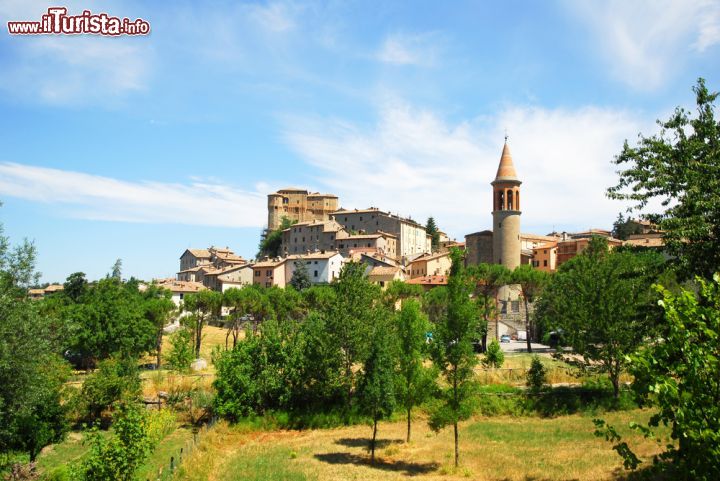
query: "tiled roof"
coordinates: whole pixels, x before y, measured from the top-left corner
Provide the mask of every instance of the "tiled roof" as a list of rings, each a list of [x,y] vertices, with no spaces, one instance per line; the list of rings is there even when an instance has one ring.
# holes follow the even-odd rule
[[[281,260],[273,261],[264,261],[258,262],[253,265],[253,268],[275,268],[285,263],[286,259],[279,259]]]
[[[197,258],[210,258],[211,256],[210,252],[206,249],[188,249],[184,252],[189,252],[194,256]]]
[[[308,260],[317,259],[329,259],[340,254],[336,251],[327,251],[325,252],[314,252],[306,254],[296,254],[287,256],[287,260],[297,260],[304,259]]]
[[[398,267],[394,267],[376,266],[371,269],[368,274],[370,276],[382,276],[393,275],[402,270]]]
[[[197,282],[187,281],[180,281],[169,279],[157,281],[158,285],[171,291],[177,293],[190,293],[208,289],[202,284]]]
[[[405,281],[409,284],[426,285],[448,285],[448,276],[423,276]]]
[[[497,172],[495,180],[497,181],[510,180],[518,180],[508,145],[505,143],[502,151],[501,158]]]
[[[44,292],[47,293],[51,293],[60,291],[64,290],[64,286],[61,284],[52,284],[44,288]]]

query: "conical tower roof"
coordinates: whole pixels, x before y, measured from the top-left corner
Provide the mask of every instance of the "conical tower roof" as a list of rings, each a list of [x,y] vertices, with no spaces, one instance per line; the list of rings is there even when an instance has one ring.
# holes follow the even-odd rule
[[[495,180],[495,182],[502,181],[515,181],[519,182],[515,169],[510,151],[507,142],[505,142]]]

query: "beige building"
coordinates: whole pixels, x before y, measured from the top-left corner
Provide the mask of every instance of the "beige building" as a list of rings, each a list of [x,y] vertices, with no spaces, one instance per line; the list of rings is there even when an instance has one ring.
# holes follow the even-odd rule
[[[255,263],[252,267],[253,269],[253,284],[258,284],[265,287],[277,286],[280,287],[285,287],[286,283],[285,268],[286,259],[278,259],[274,260],[267,260]]]
[[[306,189],[286,188],[268,195],[268,231],[276,230],[280,227],[283,216],[294,222],[321,221],[328,220],[330,214],[339,208],[339,201],[337,196],[332,194],[309,193]]]
[[[539,270],[547,272],[554,272],[557,267],[557,252],[558,250],[557,241],[555,241],[541,244],[533,248],[533,254],[532,265]]]
[[[338,232],[335,242],[335,249],[340,252],[345,256],[349,255],[350,251],[356,251],[359,249],[366,249],[379,252],[396,259],[397,255],[397,236],[383,232],[379,232],[371,234],[360,234],[352,235],[344,231]]]
[[[330,251],[336,249],[336,240],[338,236],[345,235],[342,225],[332,220],[323,220],[325,221],[313,220],[315,221],[301,222],[296,224],[284,230],[282,234],[282,241],[280,251],[284,256],[319,251]]]
[[[180,258],[180,272],[185,271],[192,268],[204,265],[208,265],[212,263],[211,260],[212,255],[208,249],[186,249]]]
[[[431,252],[431,239],[423,226],[412,220],[403,218],[380,210],[376,208],[371,208],[360,210],[342,210],[331,213],[331,218],[343,226],[347,232],[353,235],[360,234],[368,234],[382,232],[394,235],[397,240],[397,257],[401,258],[416,254]]]
[[[236,255],[231,249],[212,246],[207,249],[188,249],[180,256],[180,270],[176,276],[177,281],[205,283],[204,277],[208,274],[215,274],[219,271],[247,264],[247,261],[240,256]]]
[[[216,281],[219,291],[224,292],[228,289],[233,288],[242,288],[253,283],[254,272],[252,264],[246,264],[244,265],[235,267],[227,270],[217,276],[217,281]]]
[[[436,253],[434,254],[425,254],[418,257],[408,264],[406,269],[411,279],[426,276],[445,276],[449,274],[452,263],[449,253]]]
[[[391,282],[395,280],[404,281],[405,276],[401,267],[392,267],[378,266],[368,268],[367,275],[370,282],[377,284],[384,290],[388,285]]]
[[[610,237],[610,232],[595,229],[590,231],[574,234],[572,238],[565,237],[565,238],[557,242],[557,255],[556,268],[558,268],[565,262],[579,254],[587,248],[593,236],[602,236],[607,238],[608,248],[612,249],[623,244],[623,241]],[[600,233],[607,233],[607,236],[604,236]],[[576,235],[580,237],[573,237]]]
[[[162,279],[154,281],[157,285],[171,291],[172,295],[171,299],[177,307],[180,307],[181,303],[184,299],[186,295],[196,293],[208,289],[203,285],[196,282],[189,282],[172,279]]]

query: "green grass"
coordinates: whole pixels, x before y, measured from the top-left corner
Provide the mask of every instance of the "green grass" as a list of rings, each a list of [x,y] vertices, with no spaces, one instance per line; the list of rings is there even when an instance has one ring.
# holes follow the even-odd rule
[[[312,473],[305,473],[296,460],[297,454],[287,448],[281,448],[263,449],[257,445],[243,450],[240,455],[229,462],[219,479],[223,481],[302,481],[316,480],[317,476]]]
[[[162,440],[146,461],[138,470],[136,477],[137,480],[142,481],[148,479],[155,480],[161,467],[164,471],[169,469],[171,456],[175,458],[175,467],[179,466],[180,458],[180,449],[186,447],[188,443],[192,438],[192,430],[186,427],[182,427],[177,429]]]

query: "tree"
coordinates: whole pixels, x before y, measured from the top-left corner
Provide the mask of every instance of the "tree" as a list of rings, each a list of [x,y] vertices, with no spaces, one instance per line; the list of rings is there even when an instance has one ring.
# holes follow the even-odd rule
[[[625,219],[622,213],[619,213],[617,220],[613,223],[612,237],[623,240],[627,240],[630,235],[636,234],[640,234],[642,231],[642,229],[639,225],[632,223],[630,218]]]
[[[527,351],[532,353],[531,342],[531,338],[535,330],[532,324],[529,306],[536,301],[549,280],[549,274],[543,271],[534,268],[528,264],[522,264],[513,271],[510,277],[510,282],[520,286],[525,310],[525,326],[527,334],[526,339]]]
[[[3,235],[3,227],[0,223],[0,453],[18,451],[27,453],[33,461],[44,446],[61,440],[69,427],[66,418],[67,405],[64,401],[63,386],[70,374],[67,363],[56,354],[60,349],[56,331],[53,327],[54,320],[45,313],[40,302],[29,300],[26,294],[28,286],[37,281],[35,266],[36,250],[28,241],[11,249],[9,239]]]
[[[715,102],[719,93],[708,91],[701,77],[693,89],[696,96],[697,114],[693,119],[685,109],[677,108],[671,118],[664,122],[658,121],[661,133],[649,137],[639,136],[637,146],[631,147],[626,140],[622,151],[613,162],[622,167],[618,184],[607,189],[609,198],[634,201],[631,210],[642,211],[652,199],[660,201],[665,212],[644,215],[648,220],[655,222],[664,233],[664,240],[668,253],[675,258],[680,271],[687,279],[696,274],[709,279],[720,264],[720,123],[714,119]]]
[[[370,447],[372,464],[375,460],[375,452],[378,420],[387,418],[392,415],[395,407],[394,364],[386,332],[378,325],[374,330],[369,355],[365,361],[359,391],[360,404],[363,411],[370,416],[373,422],[373,432]]]
[[[654,252],[635,253],[627,251],[608,252],[606,239],[594,237],[585,251],[562,265],[549,282],[536,310],[536,317],[554,330],[562,329],[565,341],[571,346],[574,356],[581,356],[580,366],[607,373],[612,381],[615,398],[619,396],[619,377],[627,363],[626,356],[632,353],[652,334],[657,314],[653,305],[656,298],[650,287],[663,268],[662,256]]]
[[[409,284],[403,281],[397,280],[392,280],[382,293],[383,301],[386,307],[390,309],[395,309],[398,302],[402,302],[407,299],[421,299],[424,293],[422,286],[414,284]]]
[[[487,349],[483,362],[484,365],[495,368],[501,368],[504,362],[504,354],[500,345],[496,339],[493,339]]]
[[[478,308],[482,314],[482,321],[480,327],[480,331],[482,334],[482,350],[485,351],[487,347],[487,335],[489,322],[492,316],[496,318],[496,332],[498,332],[497,303],[497,297],[500,287],[508,284],[511,276],[511,271],[501,264],[490,264],[482,263],[467,268],[467,274],[474,284],[474,293],[477,300]]]
[[[405,410],[407,414],[407,431],[406,442],[410,443],[411,431],[411,409],[425,401],[435,386],[436,371],[432,368],[426,368],[423,364],[427,356],[426,334],[431,328],[425,315],[421,312],[419,301],[411,299],[402,305],[400,312],[395,317],[395,326],[398,345],[397,361],[398,365],[397,370],[398,380],[396,387],[397,401]]]
[[[155,339],[156,363],[158,370],[161,364],[162,342],[164,329],[176,307],[172,299],[172,293],[168,290],[152,284],[142,293],[144,316],[155,328]]]
[[[155,350],[157,342],[157,326],[146,316],[144,300],[135,283],[124,283],[114,278],[106,278],[100,280],[81,297],[79,302],[67,305],[63,310],[63,315],[70,327],[71,335],[69,342],[69,351],[78,355],[81,359],[81,367],[90,368],[99,360],[114,356],[131,357],[136,358],[146,353]]]
[[[304,261],[300,260],[295,262],[295,269],[293,273],[292,277],[290,281],[290,285],[300,292],[308,288],[312,285],[307,267]]]
[[[349,407],[355,382],[354,365],[363,362],[367,356],[373,323],[381,316],[380,308],[374,301],[380,297],[378,286],[369,282],[364,273],[366,268],[362,263],[348,262],[342,267],[338,280],[333,285],[336,295],[327,313],[327,325],[335,347],[341,352],[345,374],[346,396],[346,407]]]
[[[437,252],[440,247],[440,237],[438,228],[433,217],[429,217],[426,224],[426,233],[431,236],[431,247],[433,252]]]
[[[447,385],[441,396],[442,403],[435,409],[430,418],[430,426],[436,431],[447,425],[453,425],[455,448],[455,466],[459,466],[459,448],[458,423],[472,414],[471,396],[474,385],[473,378],[473,368],[478,363],[471,344],[478,335],[478,320],[475,309],[469,297],[473,288],[464,271],[462,254],[456,249],[451,252],[452,265],[447,288],[448,298],[447,313],[434,325],[432,357],[435,364],[445,378]]]
[[[542,391],[542,390],[547,384],[547,371],[540,358],[536,353],[532,358],[530,367],[526,376],[526,384],[532,393],[536,394]]]
[[[202,332],[203,328],[212,317],[219,317],[222,304],[222,294],[218,292],[210,290],[202,290],[196,293],[185,296],[183,310],[193,313],[189,316],[185,316],[184,320],[192,330],[195,341],[195,352],[196,358],[200,358],[200,351],[202,340]]]
[[[297,222],[283,216],[280,225],[277,230],[271,231],[260,241],[257,257],[259,259],[265,256],[270,257],[278,257],[280,254],[280,250],[282,242],[282,232]]]
[[[86,292],[88,288],[88,284],[84,272],[76,272],[69,275],[66,280],[63,291],[64,295],[68,297],[71,301],[76,303],[80,301],[82,297]]]
[[[170,337],[170,349],[166,356],[166,362],[171,369],[181,372],[185,372],[189,371],[194,357],[194,340],[192,331],[183,327],[174,332]]]
[[[83,405],[83,411],[81,415],[90,421],[98,420],[104,411],[108,409],[117,401],[126,400],[134,402],[139,396],[141,385],[136,359],[130,358],[110,358],[99,362],[97,370],[87,377],[82,386],[80,400]]]
[[[122,279],[122,259],[118,258],[114,264],[111,272],[110,277],[119,281],[123,280]]]

